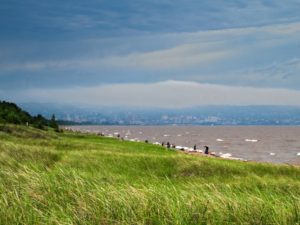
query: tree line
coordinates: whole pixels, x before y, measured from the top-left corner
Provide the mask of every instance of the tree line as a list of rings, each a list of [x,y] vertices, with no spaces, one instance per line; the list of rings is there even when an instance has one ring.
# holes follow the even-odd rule
[[[27,112],[23,110],[14,103],[4,101],[0,101],[0,123],[5,124],[7,123],[12,124],[26,125],[28,126],[30,125],[36,128],[45,130],[48,126],[49,127],[53,128],[55,131],[59,132],[59,127],[54,114],[52,116],[50,120],[47,119],[40,114],[36,115],[37,116],[32,116]]]

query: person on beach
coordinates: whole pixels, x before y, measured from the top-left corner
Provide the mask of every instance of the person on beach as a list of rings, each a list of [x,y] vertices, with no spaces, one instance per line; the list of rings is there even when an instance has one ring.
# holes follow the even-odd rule
[[[197,148],[196,143],[193,148],[193,149],[195,152]]]
[[[205,152],[203,153],[208,154],[209,154],[209,147],[208,146],[204,146],[205,148]]]
[[[164,147],[165,143],[163,141],[161,145],[163,146],[161,147]]]
[[[167,143],[167,147],[169,150],[170,146],[170,143],[168,141]]]

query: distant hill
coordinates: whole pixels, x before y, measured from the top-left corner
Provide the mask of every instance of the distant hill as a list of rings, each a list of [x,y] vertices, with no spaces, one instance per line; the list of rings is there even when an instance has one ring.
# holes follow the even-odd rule
[[[85,107],[45,103],[22,103],[21,106],[32,114],[41,113],[49,118],[54,112],[58,120],[62,120],[61,124],[83,124],[87,125],[91,124],[104,125],[184,125],[204,125],[208,126],[215,125],[300,125],[300,106],[259,106],[255,105],[251,106],[201,106],[189,108],[177,109],[145,108],[123,107],[122,106],[116,107]]]
[[[27,125],[31,125],[35,127],[40,129],[44,129],[47,127],[51,127],[58,131],[58,125],[55,119],[55,118],[54,114],[50,120],[49,120],[44,117],[40,114],[39,114],[35,116],[30,115],[27,111],[25,111],[17,105],[14,103],[4,101],[0,101],[0,123],[2,124],[6,124],[6,123],[10,124]]]

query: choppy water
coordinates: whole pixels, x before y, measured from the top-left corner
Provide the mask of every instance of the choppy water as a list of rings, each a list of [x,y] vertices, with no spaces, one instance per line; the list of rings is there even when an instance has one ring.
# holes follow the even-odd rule
[[[99,133],[100,131],[106,135],[117,135],[118,132],[122,138],[129,139],[137,139],[142,141],[149,140],[150,143],[159,142],[169,142],[176,145],[192,147],[196,144],[198,149],[203,149],[203,145],[208,145],[211,151],[218,153],[231,153],[232,156],[250,160],[267,162],[296,164],[300,166],[300,127],[251,126],[243,127],[244,126],[228,127],[217,126],[215,127],[193,126],[72,126],[71,128],[76,130]]]

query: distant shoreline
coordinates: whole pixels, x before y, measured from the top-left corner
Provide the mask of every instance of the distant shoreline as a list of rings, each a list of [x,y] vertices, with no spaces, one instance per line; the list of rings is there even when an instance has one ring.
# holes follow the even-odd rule
[[[83,126],[98,126],[117,127],[128,127],[132,126],[139,127],[300,127],[300,125],[209,125],[189,124],[144,124],[146,125],[140,124],[125,124],[121,125],[115,124],[81,124],[67,125],[61,124],[58,126],[62,127],[66,127]]]

